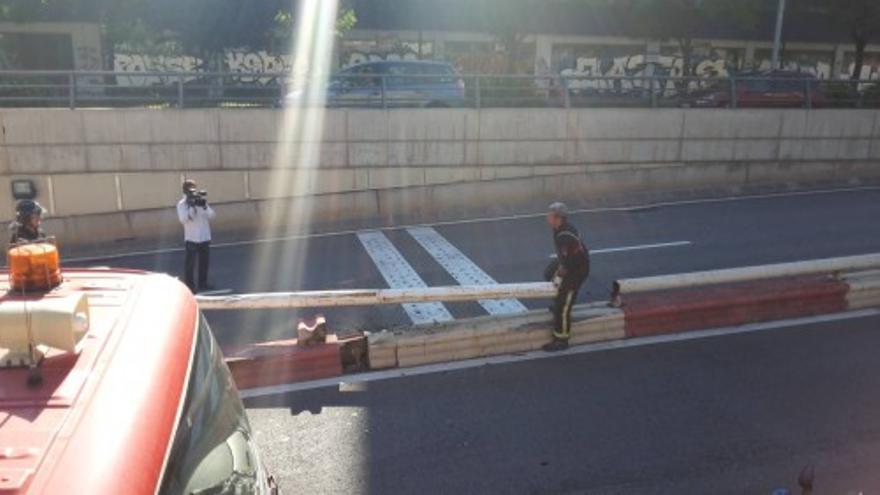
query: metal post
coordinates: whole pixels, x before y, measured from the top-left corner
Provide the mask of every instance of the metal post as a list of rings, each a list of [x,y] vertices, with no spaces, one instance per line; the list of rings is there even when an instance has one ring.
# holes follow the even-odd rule
[[[382,74],[381,79],[381,99],[382,107],[383,109],[387,109],[386,89],[386,76]]]
[[[771,69],[778,69],[779,67],[781,38],[785,6],[785,0],[778,0],[777,14],[775,27],[773,51],[772,52],[772,58]]]
[[[474,81],[475,83],[475,108],[480,109],[481,107],[481,91],[480,78],[477,76]]]
[[[652,74],[649,79],[649,87],[651,104],[651,108],[657,108],[656,80],[656,76]]]
[[[737,91],[736,80],[734,76],[730,76],[730,87],[731,97],[730,108],[734,109],[737,108]]]
[[[68,75],[68,91],[69,107],[71,110],[76,108],[76,78],[74,72],[70,72]]]
[[[560,84],[563,92],[564,104],[565,108],[571,108],[571,102],[569,89],[567,79],[565,76],[560,76]]]
[[[283,76],[279,76],[277,79],[278,83],[279,93],[279,106],[284,106],[286,93],[285,88],[285,82]]]
[[[812,86],[811,82],[808,78],[804,83],[805,97],[805,105],[807,109],[812,109]]]
[[[177,99],[177,107],[181,109],[184,108],[184,78],[182,74],[178,75],[177,82],[177,88],[178,92]]]

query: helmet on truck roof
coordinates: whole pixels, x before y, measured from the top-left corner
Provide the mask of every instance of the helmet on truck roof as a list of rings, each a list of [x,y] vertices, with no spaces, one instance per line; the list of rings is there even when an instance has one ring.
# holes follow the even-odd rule
[[[46,210],[36,201],[29,199],[25,199],[18,202],[16,206],[16,211],[17,221],[23,222],[30,217],[35,215],[39,216]]]

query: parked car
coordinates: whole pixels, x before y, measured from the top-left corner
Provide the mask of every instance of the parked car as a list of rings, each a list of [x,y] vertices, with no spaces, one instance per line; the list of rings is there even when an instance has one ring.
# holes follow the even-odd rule
[[[778,71],[751,71],[741,73],[735,76],[736,98],[736,107],[818,107],[825,106],[827,99],[815,76],[807,73],[776,70]],[[689,93],[682,101],[682,106],[693,107],[732,107],[730,81],[714,83],[711,87]],[[806,99],[808,87],[810,100],[809,105]]]
[[[327,106],[348,107],[457,107],[465,104],[465,88],[464,81],[450,63],[427,61],[379,61],[355,65],[341,71],[332,76],[325,90],[326,102]],[[304,90],[294,90],[285,95],[283,106],[300,105],[304,103]]]

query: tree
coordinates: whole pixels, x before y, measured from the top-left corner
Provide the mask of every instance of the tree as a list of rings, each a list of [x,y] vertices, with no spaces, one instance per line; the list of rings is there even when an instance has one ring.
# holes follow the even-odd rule
[[[0,0],[0,18],[17,22],[40,21],[79,21],[100,23],[105,39],[104,45],[111,49],[120,43],[132,48],[143,49],[171,44],[182,52],[195,55],[205,61],[216,61],[225,50],[231,48],[261,49],[274,47],[281,38],[289,37],[292,30],[298,0]],[[357,19],[346,0],[342,0],[337,19],[337,30],[349,30]]]
[[[847,32],[854,44],[855,49],[853,70],[850,76],[851,80],[857,80],[861,78],[864,62],[865,47],[871,42],[880,38],[880,1],[876,0],[813,0],[805,5],[806,9],[822,15],[831,20],[831,24]]]

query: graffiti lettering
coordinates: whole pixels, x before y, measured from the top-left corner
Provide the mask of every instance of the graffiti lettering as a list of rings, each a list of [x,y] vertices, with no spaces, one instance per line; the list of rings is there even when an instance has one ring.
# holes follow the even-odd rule
[[[289,55],[272,55],[264,51],[253,52],[237,51],[227,51],[225,58],[226,66],[229,71],[244,74],[236,78],[241,83],[270,85],[275,83],[276,76],[266,77],[261,77],[255,74],[268,73],[285,73],[290,71],[293,65],[293,57]]]
[[[188,56],[169,56],[159,55],[155,56],[129,53],[115,53],[114,58],[114,71],[119,72],[192,72],[198,70],[202,65],[202,61],[196,57]],[[162,76],[117,76],[117,85],[122,86],[131,86],[138,87],[142,86],[161,85],[168,82],[168,77]],[[195,76],[186,76],[185,81],[193,80]]]

